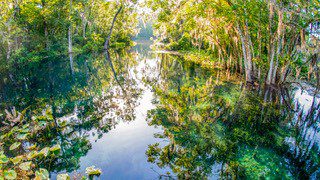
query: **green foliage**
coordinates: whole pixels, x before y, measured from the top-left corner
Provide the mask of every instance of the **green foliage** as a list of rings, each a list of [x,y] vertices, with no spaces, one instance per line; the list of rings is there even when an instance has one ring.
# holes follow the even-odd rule
[[[0,163],[3,164],[7,163],[9,160],[9,158],[5,155],[3,151],[1,151],[0,154]]]
[[[26,72],[28,68],[33,69],[39,69],[47,64],[51,65],[63,61],[67,61],[69,54],[68,30],[71,29],[71,35],[72,53],[75,60],[75,67],[77,72],[82,70],[77,68],[80,63],[75,57],[81,55],[91,53],[100,54],[103,50],[104,43],[109,33],[113,17],[119,6],[118,2],[100,0],[96,1],[86,0],[72,0],[72,7],[69,0],[27,0],[14,2],[5,0],[0,6],[1,11],[0,14],[0,61],[1,77],[8,77],[11,72],[17,68],[23,68]],[[138,30],[136,28],[138,22],[136,16],[136,12],[132,5],[133,1],[121,1],[121,5],[124,7],[115,24],[111,39],[111,44],[116,43],[113,47],[117,50],[133,45],[130,37],[136,35]],[[21,77],[18,74],[13,77],[18,81],[23,79],[25,75]]]
[[[25,178],[26,179],[35,176],[35,179],[49,179],[49,173],[48,169],[42,168],[45,165],[39,162],[43,161],[53,161],[62,155],[61,152],[61,145],[57,144],[47,147],[45,142],[37,143],[33,142],[34,138],[37,137],[37,142],[44,137],[41,137],[47,129],[54,129],[54,123],[51,123],[53,119],[50,111],[47,111],[48,114],[43,115],[33,115],[33,120],[29,121],[25,113],[18,113],[14,108],[11,112],[7,111],[7,120],[5,121],[19,123],[15,126],[7,126],[1,127],[1,131],[0,135],[1,139],[0,148],[0,177],[4,176],[7,179]],[[101,174],[101,170],[96,168],[93,167],[87,168],[89,177]],[[27,138],[14,139],[15,136],[21,132],[30,134]],[[71,179],[67,174],[58,175],[58,179]],[[79,147],[74,147],[77,149],[71,151],[79,151]],[[72,161],[72,158],[68,157],[68,162]],[[8,149],[8,152],[3,151],[3,149]],[[19,139],[19,142],[11,142]],[[22,144],[28,144],[28,146],[22,146]],[[86,146],[88,144],[82,144]]]
[[[275,80],[279,80],[281,75],[284,76],[282,69],[295,70],[296,66],[288,66],[288,64],[302,62],[301,76],[306,77],[309,70],[307,69],[309,62],[305,61],[317,53],[315,41],[319,42],[319,38],[313,38],[311,27],[319,27],[312,24],[318,24],[319,20],[315,15],[319,12],[319,3],[315,1],[307,1],[303,2],[298,0],[288,2],[284,1],[272,1],[212,0],[194,1],[196,0],[180,1],[169,0],[161,1],[155,1],[151,0],[146,3],[153,11],[157,18],[154,24],[154,33],[159,37],[158,41],[165,43],[167,49],[177,51],[195,49],[206,51],[211,58],[201,59],[196,60],[201,64],[207,64],[206,66],[213,68],[220,67],[239,71],[239,67],[243,67],[245,72],[263,75],[255,78],[264,81],[270,69],[277,71]],[[307,43],[313,41],[311,44],[306,43],[303,49],[298,49],[303,46],[301,33],[304,32],[303,37]]]
[[[36,150],[38,149],[37,145],[27,147],[20,145],[29,141],[27,137],[14,139],[14,137],[21,137],[19,133],[26,133],[30,134],[30,138],[33,138],[36,134],[44,130],[49,125],[43,123],[44,118],[48,123],[51,120],[50,115],[46,116],[38,116],[36,119],[35,117],[33,122],[28,122],[25,116],[25,111],[22,113],[17,113],[15,109],[10,112],[6,110],[7,116],[6,122],[17,123],[19,125],[12,126],[8,126],[2,127],[2,132],[0,133],[3,144],[0,145],[0,149],[9,149],[11,158],[10,157],[11,163],[8,158],[2,150],[0,154],[3,172],[3,176],[7,179],[14,179],[17,177],[17,173],[19,173],[19,177],[23,177],[27,178],[30,174],[31,175],[35,167],[33,165],[37,159],[42,158],[38,156],[43,154],[46,158],[48,155],[48,151],[45,151],[50,147],[46,147],[39,151]],[[48,170],[39,168],[41,169],[34,174],[42,178],[39,179],[49,179]],[[57,145],[52,147],[55,151],[59,150]],[[13,168],[19,171],[11,170],[12,166]],[[19,140],[19,142],[14,142],[15,140]]]
[[[146,153],[149,162],[156,164],[161,168],[170,168],[179,179],[205,179],[209,177],[228,179],[255,179],[260,178],[281,179],[291,179],[296,176],[303,177],[310,172],[308,167],[299,168],[298,172],[294,170],[296,159],[288,155],[291,147],[286,143],[286,139],[293,135],[286,125],[287,121],[294,114],[286,109],[285,105],[275,101],[266,100],[264,96],[255,91],[242,86],[233,75],[227,77],[218,71],[209,72],[193,63],[188,63],[170,59],[173,56],[167,56],[163,62],[161,76],[165,81],[158,82],[156,78],[152,82],[157,96],[156,108],[148,112],[148,121],[150,125],[161,126],[164,133],[155,134],[157,138],[166,139],[166,143],[157,143],[149,145]],[[317,163],[309,163],[314,167],[318,167]],[[220,169],[215,172],[211,169]]]
[[[89,177],[92,176],[97,176],[101,175],[102,171],[100,169],[96,168],[94,167],[96,166],[91,166],[86,168],[86,173]]]
[[[17,173],[13,170],[5,170],[3,173],[4,178],[10,180],[12,180],[17,178]]]
[[[169,49],[172,50],[176,51],[179,50],[186,51],[192,49],[193,46],[192,46],[190,37],[188,37],[184,35],[184,36],[179,39],[178,42],[171,42],[168,46]]]
[[[58,174],[57,176],[57,180],[70,180],[70,176],[67,174]]]
[[[44,180],[49,179],[49,172],[45,169],[41,168],[35,172],[36,179],[39,179]]]
[[[283,163],[285,159],[281,159],[275,152],[261,148],[255,149],[251,149],[241,148],[243,149],[239,156],[238,163],[239,161],[239,166],[245,170],[245,174],[247,174],[250,179],[269,177],[269,178],[276,179],[280,178],[283,179],[291,179],[293,178]]]
[[[23,162],[25,163],[21,163],[19,166],[20,169],[25,171],[29,171],[31,167],[32,162]]]
[[[12,150],[16,149],[17,148],[21,145],[21,142],[16,142],[12,144],[9,149]]]

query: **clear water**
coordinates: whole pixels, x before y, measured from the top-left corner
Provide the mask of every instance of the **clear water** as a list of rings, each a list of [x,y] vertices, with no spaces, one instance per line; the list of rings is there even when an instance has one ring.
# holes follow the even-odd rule
[[[239,76],[230,72],[205,69],[195,64],[184,61],[182,57],[166,54],[157,54],[149,48],[151,42],[141,42],[131,50],[112,54],[113,71],[102,55],[77,55],[76,77],[70,77],[67,61],[62,60],[54,63],[34,64],[13,71],[17,80],[15,84],[5,79],[1,84],[1,105],[2,109],[14,106],[20,111],[27,107],[43,112],[47,109],[51,110],[60,127],[52,128],[50,135],[40,135],[36,141],[40,146],[48,146],[59,143],[62,148],[61,154],[53,160],[40,162],[39,166],[50,170],[52,179],[59,173],[67,172],[78,178],[85,173],[86,167],[93,165],[103,171],[100,179],[212,179],[242,178],[301,179],[307,178],[318,179],[320,163],[319,154],[319,98],[311,92],[294,86],[266,89],[255,87],[246,87]]]
[[[156,70],[159,59],[149,52],[136,56],[137,65],[129,69],[129,76],[136,81],[138,88],[143,89],[140,95],[137,99],[137,105],[134,109],[135,119],[129,122],[121,120],[114,127],[114,128],[100,138],[95,135],[90,135],[89,139],[92,144],[92,148],[88,153],[88,154],[80,159],[80,171],[85,171],[85,168],[94,165],[102,169],[103,173],[100,178],[103,179],[158,179],[158,173],[164,174],[171,169],[161,169],[157,166],[147,161],[147,157],[145,153],[147,150],[149,145],[157,142],[166,143],[154,137],[154,134],[163,132],[161,127],[148,126],[147,120],[147,111],[156,107],[151,103],[155,96],[151,88],[144,83],[142,79],[145,76],[154,76],[158,71],[150,71],[151,69]],[[134,53],[144,53],[136,49]],[[119,103],[121,104],[122,99],[119,99]]]

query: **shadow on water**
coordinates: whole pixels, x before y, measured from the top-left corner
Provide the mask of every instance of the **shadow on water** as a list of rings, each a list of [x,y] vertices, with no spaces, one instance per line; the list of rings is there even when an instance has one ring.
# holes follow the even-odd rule
[[[30,144],[36,143],[42,147],[61,144],[61,153],[56,157],[38,162],[39,167],[46,167],[54,178],[58,172],[76,172],[84,173],[86,167],[93,165],[102,169],[101,179],[215,179],[252,178],[263,177],[287,179],[319,178],[319,99],[298,87],[282,87],[278,89],[250,89],[244,86],[239,77],[222,71],[204,69],[193,63],[185,62],[179,57],[166,54],[153,54],[149,48],[150,44],[144,42],[127,52],[111,52],[113,70],[105,63],[103,55],[78,55],[75,78],[71,78],[67,61],[59,59],[49,63],[36,63],[26,66],[16,67],[13,79],[8,77],[1,81],[1,105],[2,109],[14,106],[20,111],[28,107],[30,116],[36,112],[53,118],[54,122],[47,125],[47,129],[30,140]]]

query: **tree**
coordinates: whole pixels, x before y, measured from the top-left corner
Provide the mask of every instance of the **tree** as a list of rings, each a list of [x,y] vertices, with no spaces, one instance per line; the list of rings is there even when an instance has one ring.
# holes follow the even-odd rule
[[[167,0],[165,1],[148,1],[148,5],[155,13],[157,20],[154,26],[161,41],[169,44],[169,48],[176,50],[183,50],[188,41],[191,42],[191,49],[196,47],[204,52],[208,52],[222,65],[227,69],[235,69],[239,72],[244,65],[244,72],[246,81],[251,83],[257,81],[266,83],[267,85],[283,83],[291,70],[292,69],[302,69],[297,65],[302,62],[304,66],[311,64],[313,68],[315,63],[310,63],[310,58],[317,52],[312,48],[315,46],[305,42],[312,40],[313,35],[309,27],[318,22],[317,14],[320,6],[318,2],[314,1],[293,1],[289,2],[285,1],[265,0],[248,1],[232,0],[221,0],[215,1],[211,0],[199,1],[192,0],[180,1],[175,1]]]

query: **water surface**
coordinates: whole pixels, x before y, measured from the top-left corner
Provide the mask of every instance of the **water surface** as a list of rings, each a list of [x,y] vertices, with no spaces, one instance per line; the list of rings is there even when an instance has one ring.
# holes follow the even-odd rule
[[[264,177],[286,179],[305,178],[318,179],[319,175],[319,98],[306,90],[293,86],[270,88],[249,87],[244,84],[239,76],[232,72],[206,69],[189,62],[185,62],[181,56],[154,53],[149,49],[150,43],[143,42],[130,50],[112,53],[112,65],[106,62],[103,55],[85,55],[81,54],[76,57],[77,69],[75,77],[71,77],[66,61],[61,59],[54,63],[36,64],[16,69],[16,82],[11,82],[8,78],[1,83],[1,102],[2,109],[14,106],[20,111],[26,108],[35,109],[41,113],[49,109],[59,126],[52,129],[49,135],[40,135],[36,141],[41,146],[49,146],[57,143],[61,144],[61,154],[53,160],[39,162],[40,167],[49,168],[53,179],[59,173],[66,172],[76,175],[85,173],[85,168],[93,165],[103,170],[100,179],[186,179],[251,178]]]

